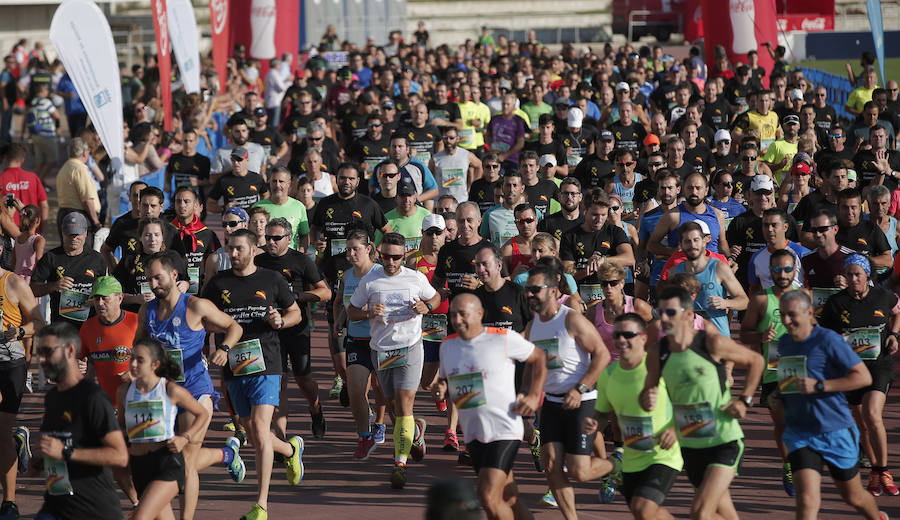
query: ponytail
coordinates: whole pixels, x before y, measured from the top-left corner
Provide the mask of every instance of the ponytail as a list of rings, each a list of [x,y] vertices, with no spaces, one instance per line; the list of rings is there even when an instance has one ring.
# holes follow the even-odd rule
[[[159,361],[160,364],[154,373],[158,376],[173,381],[181,377],[182,373],[180,366],[171,358],[161,342],[156,339],[151,337],[147,337],[136,341],[132,347],[135,348],[142,346],[147,348],[150,354],[152,361]]]

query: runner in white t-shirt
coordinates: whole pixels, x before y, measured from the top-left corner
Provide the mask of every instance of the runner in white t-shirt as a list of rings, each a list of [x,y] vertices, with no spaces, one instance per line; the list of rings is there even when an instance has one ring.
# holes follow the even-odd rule
[[[441,345],[440,358],[440,378],[448,384],[439,386],[441,394],[448,387],[452,399],[459,411],[459,420],[468,440],[467,445],[478,480],[479,497],[488,518],[532,518],[529,512],[519,498],[511,469],[524,432],[521,416],[533,415],[538,405],[547,371],[545,353],[512,330],[482,326],[484,311],[480,301],[474,294],[464,293],[455,297],[451,303],[449,317],[456,333],[447,337]],[[515,365],[513,361],[527,362],[531,367],[531,393],[526,396],[515,392]]]
[[[422,315],[429,313],[442,299],[423,274],[403,266],[406,239],[398,233],[386,233],[382,239],[380,250],[383,269],[370,271],[360,282],[350,301],[347,313],[350,320],[370,322],[372,361],[385,398],[393,401],[395,414],[394,433],[395,464],[390,480],[393,488],[402,489],[406,482],[406,463],[409,456],[419,462],[425,455],[424,435],[426,424],[424,419],[414,419],[413,407],[424,364],[424,350],[422,340]]]

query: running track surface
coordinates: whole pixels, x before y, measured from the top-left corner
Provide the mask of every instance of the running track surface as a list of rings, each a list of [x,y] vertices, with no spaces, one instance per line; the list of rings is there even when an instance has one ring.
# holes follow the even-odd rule
[[[332,371],[324,330],[320,325],[313,334],[313,369],[320,385],[320,395],[324,404],[328,430],[325,440],[312,439],[307,405],[294,384],[289,389],[290,412],[289,434],[300,434],[305,440],[304,462],[306,474],[298,487],[287,486],[283,465],[275,464],[269,501],[269,515],[271,519],[306,518],[389,520],[424,518],[426,490],[431,483],[441,478],[454,477],[474,481],[474,471],[456,464],[456,454],[441,451],[446,421],[435,408],[428,394],[420,392],[416,402],[416,416],[427,419],[427,455],[422,463],[410,462],[408,470],[409,482],[403,491],[392,490],[388,482],[393,456],[390,424],[386,443],[377,447],[369,461],[355,461],[351,457],[357,441],[349,409],[342,408],[337,401],[328,399]],[[770,423],[766,409],[754,407],[743,422],[747,446],[741,472],[732,485],[731,493],[742,519],[784,518],[793,511],[794,501],[783,492],[781,484],[781,465],[771,437]],[[254,458],[252,447],[241,450],[248,467],[247,478],[241,485],[233,483],[222,465],[201,472],[201,494],[196,519],[201,520],[238,519],[255,501]],[[534,471],[529,453],[524,447],[519,450],[514,469],[522,498],[538,519],[560,518],[559,511],[540,508],[539,499],[547,489],[543,476]],[[596,496],[600,484],[594,482],[575,485],[577,507],[581,519],[620,519],[631,518],[620,494],[612,504],[600,505]],[[44,480],[40,478],[20,478],[17,487],[17,501],[24,518],[30,518],[40,508]],[[855,517],[852,510],[843,504],[825,473],[820,519]],[[666,503],[676,517],[688,517],[692,491],[683,472],[679,477]],[[42,411],[43,393],[25,395],[19,421],[37,432]],[[900,444],[900,406],[897,402],[898,392],[892,391],[885,412],[890,447]],[[207,447],[220,446],[229,435],[220,429],[227,418],[224,413],[216,412],[205,443]],[[878,497],[879,507],[894,517],[900,517],[900,497]],[[318,324],[325,324],[321,311],[316,317]],[[895,455],[891,462],[900,469],[900,462]],[[37,445],[36,432],[32,438],[32,445]]]

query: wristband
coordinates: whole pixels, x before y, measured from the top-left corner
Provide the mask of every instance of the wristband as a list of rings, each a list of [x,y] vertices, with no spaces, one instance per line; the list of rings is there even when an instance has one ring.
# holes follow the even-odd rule
[[[18,334],[17,338],[18,340],[22,340],[25,337],[26,333],[25,328],[21,326],[19,327],[18,328]]]
[[[229,352],[231,347],[230,346],[226,344],[223,344],[219,346],[219,350],[221,350],[227,353],[228,352]]]
[[[62,452],[63,458],[67,463],[70,462],[72,456],[74,451],[74,447],[70,446],[67,446],[63,448]]]

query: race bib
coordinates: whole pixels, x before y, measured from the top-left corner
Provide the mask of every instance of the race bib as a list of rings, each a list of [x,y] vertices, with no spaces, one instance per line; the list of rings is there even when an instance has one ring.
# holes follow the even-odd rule
[[[655,446],[655,440],[653,430],[652,416],[635,416],[619,415],[619,421],[622,432],[625,447],[644,452],[652,452]]]
[[[431,158],[431,153],[428,151],[417,151],[415,155],[415,159],[427,166]]]
[[[780,359],[778,349],[778,345],[777,341],[773,341],[765,344],[766,352],[766,359],[767,363],[766,370],[774,371],[777,370]]]
[[[566,159],[567,163],[568,166],[572,168],[576,167],[582,161],[582,157],[581,156],[573,155],[567,155]]]
[[[873,360],[877,358],[881,351],[881,334],[879,328],[861,328],[847,332],[842,335],[844,339],[863,360]]]
[[[454,403],[458,409],[468,409],[480,407],[486,404],[486,398],[484,388],[484,379],[483,372],[475,372],[471,373],[455,375],[448,378],[449,383],[453,398]]]
[[[190,294],[197,294],[199,290],[199,286],[200,272],[199,267],[188,267],[187,270],[190,282],[190,286],[188,292]]]
[[[587,307],[592,307],[602,302],[605,298],[603,291],[602,286],[598,284],[582,284],[579,288],[579,294]]]
[[[141,295],[146,294],[151,294],[152,292],[149,282],[143,281],[145,282],[140,282],[139,287],[140,285],[140,293]]]
[[[447,332],[447,314],[425,314],[422,318],[422,333],[424,341],[428,341],[439,342],[446,338]]]
[[[463,128],[459,133],[460,143],[459,141],[460,146],[468,146],[474,144],[474,129],[470,128]]]
[[[228,356],[229,366],[233,374],[237,376],[248,376],[266,371],[266,366],[262,349],[259,339],[253,339],[238,343],[228,351]]]
[[[548,370],[563,368],[562,360],[559,358],[558,347],[558,338],[551,338],[549,339],[536,340],[532,342],[546,353],[546,366]]]
[[[364,161],[368,166],[365,176],[366,179],[370,179],[374,173],[376,166],[382,161],[379,159],[367,159]]]
[[[378,351],[377,354],[378,370],[381,371],[396,368],[406,367],[408,363],[408,353],[409,349],[407,346],[406,348],[398,349],[385,352]]]
[[[171,359],[179,366],[181,373],[174,381],[180,383],[185,382],[185,375],[183,355],[183,350],[179,348],[172,348],[166,350]]]
[[[716,436],[716,420],[714,411],[709,402],[701,402],[697,403],[687,403],[685,404],[673,403],[675,421],[678,428],[679,438],[689,438],[693,439],[710,438]]]
[[[506,152],[512,147],[508,144],[503,142],[495,142],[491,144],[491,151],[495,153]]]
[[[415,251],[419,249],[422,237],[414,237],[410,238],[405,238],[405,253],[409,253]]]
[[[331,246],[330,250],[331,252],[331,256],[337,256],[346,254],[347,243],[347,239],[331,239]]]
[[[59,311],[60,316],[71,320],[83,322],[88,318],[90,308],[85,304],[89,298],[90,294],[71,290],[60,290]]]
[[[828,298],[841,290],[837,288],[812,288],[812,293],[813,305],[816,317],[820,316],[823,307]]]
[[[352,297],[353,294],[351,293],[348,294],[348,291],[345,290],[343,294],[343,302],[345,309],[349,309],[350,304],[351,305],[350,301]]]
[[[801,377],[806,377],[806,356],[785,356],[780,359],[777,367],[779,384],[779,388],[782,394],[795,394],[800,393],[796,381]]]
[[[67,464],[64,460],[58,460],[44,457],[44,467],[47,474],[45,485],[47,493],[52,496],[74,495],[74,491],[70,482]]]
[[[790,214],[792,214],[796,208],[798,204],[799,203],[789,203],[788,205],[787,212]]]
[[[126,403],[125,417],[127,434],[130,441],[155,442],[165,440],[166,430],[164,422],[165,417],[163,400],[138,401]]]
[[[633,212],[634,210],[634,205],[633,201],[629,201],[625,202],[623,200],[623,214],[628,214]],[[630,221],[634,220],[633,214],[624,220],[626,220]]]
[[[444,188],[464,186],[464,170],[459,168],[442,169],[442,184]]]

